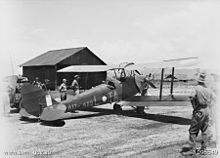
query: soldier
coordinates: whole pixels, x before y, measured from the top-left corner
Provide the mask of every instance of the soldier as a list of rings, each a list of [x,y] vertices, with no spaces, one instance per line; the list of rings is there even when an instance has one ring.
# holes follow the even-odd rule
[[[60,95],[61,101],[68,99],[67,98],[67,85],[66,84],[67,80],[64,78],[62,81],[62,83],[59,88]]]
[[[200,130],[202,132],[202,136],[201,149],[199,150],[205,150],[207,146],[207,140],[208,142],[207,135],[207,131],[209,124],[209,110],[208,110],[211,105],[213,98],[213,94],[211,90],[205,86],[205,82],[206,74],[202,72],[197,80],[198,83],[196,87],[195,85],[194,91],[191,97],[190,97],[193,108],[193,113],[191,123],[189,130],[189,144],[184,147],[183,146],[182,153],[184,155],[191,155],[195,154],[194,151],[196,148],[196,138],[198,135]]]
[[[48,90],[47,87],[48,84],[50,80],[49,79],[45,79],[43,84],[42,85],[42,89],[46,91]]]
[[[36,77],[32,84],[36,86],[41,89],[42,89],[42,85],[41,82],[40,82],[38,77]]]
[[[79,75],[75,75],[74,78],[73,82],[72,82],[71,86],[74,92],[74,96],[75,95],[79,94],[79,83],[78,82],[80,78]]]

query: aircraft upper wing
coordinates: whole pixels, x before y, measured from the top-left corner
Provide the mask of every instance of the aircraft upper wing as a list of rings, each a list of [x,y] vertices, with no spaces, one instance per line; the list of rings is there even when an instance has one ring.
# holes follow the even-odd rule
[[[129,65],[131,66],[126,67],[127,70],[131,70],[151,68],[164,68],[181,67],[188,67],[197,65],[199,62],[198,57],[189,57],[185,58],[181,58],[173,59],[164,60],[160,62],[154,62],[142,64]]]
[[[130,64],[126,65],[126,70],[136,70],[150,68],[163,68],[180,67],[193,66],[197,64],[198,62],[198,57],[190,57],[186,58],[182,58],[174,59],[164,60],[160,62],[155,62],[143,64]],[[115,65],[72,65],[67,67],[66,67],[59,70],[56,72],[102,72],[115,69],[120,69],[125,68]]]
[[[56,72],[102,72],[107,71],[113,69],[119,68],[118,66],[114,66],[102,65],[71,65],[73,66],[69,66],[59,70]]]

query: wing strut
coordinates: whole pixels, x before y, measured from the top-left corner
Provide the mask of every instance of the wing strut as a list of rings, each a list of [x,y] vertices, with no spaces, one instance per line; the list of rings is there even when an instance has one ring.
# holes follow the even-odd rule
[[[173,96],[173,89],[174,75],[174,67],[172,67],[172,71],[171,82],[170,95]]]
[[[161,73],[161,77],[160,90],[160,94],[159,99],[162,100],[162,95],[163,83],[164,73],[164,69],[163,67]]]

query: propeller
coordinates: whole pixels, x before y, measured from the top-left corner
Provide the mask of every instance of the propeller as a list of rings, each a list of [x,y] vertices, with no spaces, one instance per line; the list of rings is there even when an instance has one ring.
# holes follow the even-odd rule
[[[145,89],[147,88],[145,87],[149,87],[149,86],[153,88],[157,88],[156,87],[151,81],[146,79],[146,76],[143,76],[141,72],[136,69],[130,71],[132,72],[131,75],[132,73],[135,77],[135,81],[137,86],[140,93]],[[133,62],[124,62],[126,63],[122,63],[118,66],[121,67],[122,70],[121,75],[122,77],[123,72],[125,75],[125,70],[129,67],[135,65]]]
[[[151,81],[146,79],[146,76],[140,75],[138,76],[137,74],[135,77],[135,81],[140,93],[145,89],[149,87],[149,86],[155,89],[156,88],[157,88]]]
[[[134,73],[135,71],[138,75],[142,75],[141,74],[138,70],[134,70]]]
[[[157,88],[151,81],[147,80],[143,81],[146,82],[143,84],[149,84],[152,88],[156,89]]]

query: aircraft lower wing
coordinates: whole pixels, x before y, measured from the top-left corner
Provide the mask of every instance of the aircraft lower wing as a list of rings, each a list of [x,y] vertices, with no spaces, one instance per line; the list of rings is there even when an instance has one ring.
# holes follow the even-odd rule
[[[190,104],[190,101],[188,96],[179,95],[173,96],[172,96],[168,95],[170,96],[163,96],[162,100],[157,96],[135,96],[128,99],[124,101],[121,101],[120,104],[124,106],[157,106],[185,106]]]

